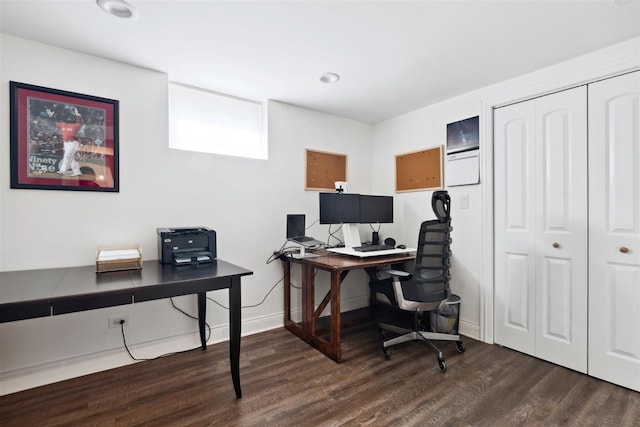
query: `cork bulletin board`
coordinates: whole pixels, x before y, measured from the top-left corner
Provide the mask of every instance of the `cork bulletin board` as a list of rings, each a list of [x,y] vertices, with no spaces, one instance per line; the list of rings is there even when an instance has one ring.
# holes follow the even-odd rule
[[[443,188],[443,150],[441,145],[433,148],[420,151],[396,155],[396,192],[415,191],[422,190],[439,189]]]
[[[306,190],[335,190],[335,181],[347,181],[347,155],[324,152],[306,149]]]

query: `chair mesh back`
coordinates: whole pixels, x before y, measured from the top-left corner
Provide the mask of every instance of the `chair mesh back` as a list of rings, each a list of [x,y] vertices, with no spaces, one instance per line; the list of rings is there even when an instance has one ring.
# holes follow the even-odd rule
[[[449,287],[450,276],[449,271],[450,249],[450,218],[443,222],[436,220],[426,221],[421,224],[419,236],[413,275],[410,280],[402,283],[402,289],[404,298],[411,301],[428,302],[442,301],[448,298],[450,294]]]

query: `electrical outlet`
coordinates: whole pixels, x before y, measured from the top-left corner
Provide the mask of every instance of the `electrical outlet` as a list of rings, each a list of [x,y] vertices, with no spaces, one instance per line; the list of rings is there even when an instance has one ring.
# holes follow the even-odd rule
[[[108,327],[111,328],[120,328],[122,320],[123,322],[124,320],[124,326],[128,326],[129,324],[129,318],[127,315],[124,315],[120,316],[110,317],[108,320]]]

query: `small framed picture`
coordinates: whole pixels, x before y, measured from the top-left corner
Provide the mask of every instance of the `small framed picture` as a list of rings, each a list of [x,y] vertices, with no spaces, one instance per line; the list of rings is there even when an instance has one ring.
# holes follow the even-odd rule
[[[477,149],[479,148],[479,116],[475,116],[470,118],[447,124],[447,154],[449,154]]]
[[[21,189],[69,190],[119,192],[118,101],[109,99],[31,85],[11,81],[10,86],[10,160],[11,171],[10,188]]]

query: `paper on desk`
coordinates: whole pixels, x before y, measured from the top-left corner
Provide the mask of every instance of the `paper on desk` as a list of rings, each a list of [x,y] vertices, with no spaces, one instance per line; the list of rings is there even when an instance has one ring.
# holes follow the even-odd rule
[[[136,249],[121,249],[119,250],[104,250],[99,252],[98,257],[98,261],[122,260],[125,259],[136,259],[140,257],[140,252]]]

